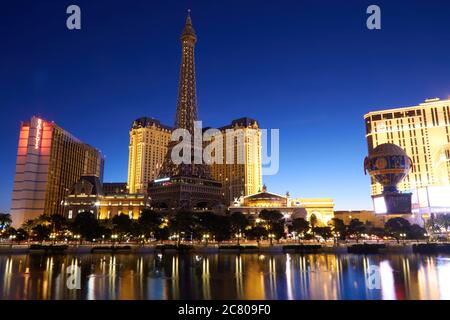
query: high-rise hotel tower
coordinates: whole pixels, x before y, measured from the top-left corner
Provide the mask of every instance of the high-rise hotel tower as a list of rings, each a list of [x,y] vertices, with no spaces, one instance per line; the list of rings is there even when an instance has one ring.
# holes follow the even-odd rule
[[[222,149],[223,158],[221,163],[215,163],[211,164],[211,172],[213,177],[222,183],[222,187],[225,203],[229,205],[242,196],[247,196],[261,192],[263,185],[262,186],[261,132],[258,122],[253,119],[245,117],[238,119],[232,121],[230,125],[219,128],[223,138]]]
[[[151,118],[144,117],[134,120],[130,133],[128,172],[128,192],[131,194],[143,194],[147,193],[148,183],[157,178],[168,149],[168,145],[171,136],[172,128],[161,124],[158,120]]]
[[[425,102],[415,106],[406,107],[370,112],[364,116],[366,127],[366,136],[369,154],[377,146],[384,143],[393,143],[404,149],[412,161],[412,167],[410,173],[398,186],[400,190],[413,192],[423,190],[431,196],[430,191],[439,198],[438,191],[435,187],[450,186],[450,100],[426,99]],[[382,186],[372,179],[372,195],[382,193]]]
[[[82,142],[53,122],[49,122],[37,117],[32,117],[30,122],[22,122],[20,132],[16,165],[16,171],[12,199],[11,214],[14,228],[20,226],[23,222],[37,217],[42,214],[64,214],[63,201],[75,182],[83,175],[93,175],[103,179],[104,158],[98,150]]]

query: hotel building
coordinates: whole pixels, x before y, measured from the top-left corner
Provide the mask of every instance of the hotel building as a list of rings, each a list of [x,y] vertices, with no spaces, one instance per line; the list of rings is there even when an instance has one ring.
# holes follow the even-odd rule
[[[123,214],[127,215],[132,219],[138,219],[143,209],[150,208],[150,202],[146,194],[128,194],[125,188],[127,183],[103,183],[95,176],[82,176],[73,186],[64,201],[64,209],[66,218],[72,220],[76,218],[77,214],[84,212],[90,212],[94,214],[97,219],[110,219],[117,215]]]
[[[84,174],[94,175],[102,180],[103,176],[104,158],[98,150],[82,142],[53,122],[49,122],[37,117],[32,117],[29,122],[22,122],[20,132],[16,165],[16,171],[12,199],[11,215],[14,227],[19,227],[27,220],[36,218],[42,214],[63,214],[64,209],[62,205],[65,197],[74,183]]]
[[[151,118],[144,117],[134,120],[130,133],[128,172],[128,191],[130,194],[141,193],[147,193],[148,183],[157,178],[168,149],[168,144],[171,137],[172,128],[161,124],[158,120]]]
[[[410,173],[398,186],[399,190],[413,192],[413,209],[424,214],[436,212],[450,212],[450,202],[446,200],[450,191],[450,100],[436,99],[428,99],[416,106],[406,107],[370,112],[364,116],[366,128],[366,136],[369,154],[377,146],[384,143],[393,143],[405,150],[407,154],[412,160],[412,167]],[[371,185],[372,196],[382,193],[382,186],[372,178]]]
[[[222,134],[223,140],[222,144],[223,148],[223,158],[221,163],[215,163],[211,164],[211,171],[213,178],[222,183],[223,196],[228,206],[236,199],[242,196],[247,196],[261,192],[262,188],[261,141],[261,132],[257,121],[249,118],[240,118],[242,119],[233,120],[229,126],[219,128]]]
[[[222,183],[222,191],[226,204],[230,204],[234,199],[261,191],[262,187],[261,142],[261,132],[257,121],[249,118],[240,118],[232,121],[230,125],[219,128],[222,135],[222,159],[216,163],[211,164],[211,174],[214,179]],[[171,136],[172,128],[162,124],[157,119],[143,117],[134,121],[130,133],[128,180],[128,193],[146,193],[148,183],[156,179],[158,175],[167,152]],[[227,154],[230,156],[227,164]]]

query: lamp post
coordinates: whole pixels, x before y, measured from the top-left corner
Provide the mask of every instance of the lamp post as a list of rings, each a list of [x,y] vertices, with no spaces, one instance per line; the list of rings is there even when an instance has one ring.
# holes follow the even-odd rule
[[[208,245],[208,241],[210,237],[210,235],[208,234],[203,234],[203,238],[205,242],[205,247],[209,246]]]
[[[239,247],[240,244],[240,239],[242,236],[242,234],[240,230],[239,233],[235,234],[236,239],[237,237],[237,243]]]
[[[270,242],[270,246],[274,245],[273,244],[273,239],[275,238],[275,234],[271,233],[268,235]]]
[[[405,243],[406,234],[405,233],[401,233],[400,236],[403,240],[403,243]]]
[[[113,242],[112,244],[113,246],[114,247],[116,239],[118,238],[118,235],[117,234],[113,234],[112,233],[111,238]]]

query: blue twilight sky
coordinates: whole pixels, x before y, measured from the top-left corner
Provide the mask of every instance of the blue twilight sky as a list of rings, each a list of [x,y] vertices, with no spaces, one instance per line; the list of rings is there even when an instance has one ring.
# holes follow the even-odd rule
[[[334,197],[337,209],[354,209],[371,208],[369,178],[363,174],[363,160],[366,154],[363,115],[370,110],[418,104],[428,97],[447,98],[450,94],[450,1],[406,1],[239,0],[216,1],[154,0],[52,0],[3,0],[0,6],[0,211],[9,211],[20,121],[29,119],[34,114],[55,122],[84,141],[100,149],[106,156],[105,181],[126,181],[129,131],[133,119],[143,116],[158,117],[163,123],[172,124],[174,119],[180,57],[179,37],[188,8],[192,8],[192,19],[198,35],[196,54],[199,113],[206,126],[222,126],[239,117],[247,116],[257,118],[263,128],[280,128],[281,157],[279,174],[263,178],[270,191],[282,193],[289,191],[295,197]],[[66,7],[77,3],[82,9],[82,31],[66,30]],[[378,3],[382,12],[382,30],[370,31],[366,28],[366,7]]]

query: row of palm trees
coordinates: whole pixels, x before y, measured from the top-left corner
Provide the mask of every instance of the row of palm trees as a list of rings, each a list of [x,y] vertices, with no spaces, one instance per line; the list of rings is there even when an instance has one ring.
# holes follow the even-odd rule
[[[71,221],[60,215],[43,215],[33,220],[29,220],[19,229],[12,228],[10,215],[0,213],[0,231],[3,238],[9,238],[19,242],[24,240],[47,241],[75,240],[80,241],[135,241],[164,240],[171,239],[179,243],[183,240],[218,241],[234,240],[239,243],[242,238],[259,241],[266,238],[271,242],[288,236],[299,241],[306,239],[331,239],[340,240],[365,238],[374,236],[379,238],[388,237],[399,240],[406,239],[425,239],[428,235],[424,229],[401,218],[390,219],[383,228],[378,228],[369,223],[364,223],[356,219],[351,220],[347,226],[342,219],[333,218],[327,226],[319,225],[317,218],[312,214],[308,220],[300,218],[287,222],[278,210],[262,210],[256,219],[252,219],[240,212],[236,212],[225,215],[217,215],[210,212],[194,213],[187,211],[180,211],[172,215],[166,215],[150,210],[144,210],[137,220],[130,219],[128,215],[121,214],[106,220],[99,220],[90,212],[81,212]],[[450,227],[450,216],[447,222]]]

